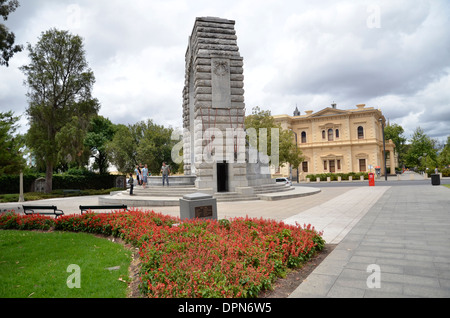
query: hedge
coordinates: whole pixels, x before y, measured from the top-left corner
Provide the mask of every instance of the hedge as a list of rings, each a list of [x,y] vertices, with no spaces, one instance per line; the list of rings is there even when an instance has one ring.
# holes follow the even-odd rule
[[[116,186],[115,181],[118,176],[116,175],[88,173],[90,174],[80,175],[56,174],[53,175],[53,190],[64,189],[76,189],[83,190],[92,189],[96,190],[112,188]],[[20,175],[2,175],[0,178],[0,194],[14,194],[20,192]],[[33,184],[36,179],[46,176],[44,174],[32,173],[23,175],[24,192],[34,192]]]
[[[308,178],[312,181],[316,181],[317,178],[320,178],[320,181],[327,181],[327,177],[330,177],[331,182],[332,181],[337,181],[339,176],[341,177],[341,180],[349,180],[349,177],[352,176],[352,180],[360,180],[360,177],[363,176],[365,180],[368,180],[368,173],[366,172],[362,172],[354,173],[356,172],[353,172],[349,173],[330,173],[314,174],[310,174],[305,177]]]

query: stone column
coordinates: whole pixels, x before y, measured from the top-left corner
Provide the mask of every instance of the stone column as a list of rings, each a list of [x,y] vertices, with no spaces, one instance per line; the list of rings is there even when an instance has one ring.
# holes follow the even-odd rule
[[[228,181],[229,191],[234,191],[236,187],[247,186],[245,159],[241,162],[235,162],[234,150],[245,154],[245,143],[238,142],[246,136],[237,136],[231,147],[226,142],[227,129],[243,129],[245,112],[243,81],[243,59],[240,55],[234,26],[235,21],[212,17],[196,18],[186,54],[186,65],[185,86],[183,92],[183,126],[190,131],[190,138],[184,138],[184,146],[185,174],[193,174],[197,175],[196,186],[200,189],[209,189],[217,192],[217,174],[216,163],[221,162],[228,162],[228,179],[231,175],[233,179]],[[232,151],[231,156],[226,156],[230,151],[230,147]]]

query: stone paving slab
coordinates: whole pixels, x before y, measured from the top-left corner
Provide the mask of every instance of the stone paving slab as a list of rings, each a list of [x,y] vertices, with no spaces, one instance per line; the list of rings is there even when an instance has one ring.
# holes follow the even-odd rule
[[[351,229],[365,214],[390,187],[386,186],[378,187],[361,187],[353,189],[337,197],[322,203],[308,210],[285,219],[284,222],[288,224],[310,224],[314,225],[315,229],[319,231],[323,231],[323,237],[327,243],[336,244],[340,242],[347,234]]]
[[[450,297],[450,189],[440,186],[411,186],[391,187],[359,221],[333,251],[316,269],[289,297],[344,297],[369,298],[384,297],[392,298],[415,297]],[[368,270],[368,265],[379,265],[379,286],[369,286],[373,281],[375,272]]]

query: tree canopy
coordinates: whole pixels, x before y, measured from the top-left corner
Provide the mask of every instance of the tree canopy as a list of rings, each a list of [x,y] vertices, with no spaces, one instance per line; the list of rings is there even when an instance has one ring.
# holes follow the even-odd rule
[[[90,150],[91,157],[94,158],[94,169],[98,169],[101,174],[107,173],[109,164],[109,160],[107,152],[107,144],[112,141],[116,131],[116,127],[109,119],[102,116],[96,116],[91,119],[89,131],[86,134],[84,141],[84,145]]]
[[[400,167],[401,166],[403,166],[404,162],[405,152],[406,148],[405,147],[406,139],[403,135],[404,131],[403,127],[398,124],[390,124],[386,126],[384,130],[385,134],[385,139],[388,140],[392,140],[395,145],[395,151],[397,154]]]
[[[3,23],[0,23],[0,65],[4,65],[8,67],[10,58],[12,58],[14,54],[23,50],[23,46],[21,45],[14,44],[15,40],[15,34],[8,29]],[[18,0],[0,0],[0,15],[5,22],[7,20],[10,13],[15,11],[19,5]]]
[[[17,124],[19,117],[14,115],[12,111],[0,112],[0,174],[17,174],[25,167],[25,161],[21,154],[21,149],[24,145],[23,135],[15,135],[17,128]]]
[[[266,129],[267,133],[267,155],[271,156],[272,142],[272,128],[277,128],[279,131],[279,147],[278,151],[279,155],[279,165],[284,167],[284,164],[289,164],[296,169],[304,159],[301,150],[296,146],[295,139],[295,133],[290,130],[283,129],[280,124],[276,124],[274,119],[271,115],[270,111],[261,110],[260,106],[252,108],[252,114],[245,117],[245,125],[246,129],[253,128],[256,130],[258,144],[257,149],[259,149],[260,135],[260,129]]]
[[[139,122],[135,124],[126,126],[121,124],[117,125],[116,132],[111,142],[108,143],[107,150],[111,163],[115,165],[119,171],[129,173],[133,171],[135,166],[141,163],[148,165],[148,170],[154,174],[159,174],[162,162],[166,162],[170,165],[173,172],[178,170],[180,165],[172,161],[171,154],[172,149],[177,142],[171,139],[173,129],[156,124],[151,120]]]
[[[426,135],[424,131],[421,127],[417,127],[412,136],[410,143],[409,149],[405,156],[405,162],[408,167],[417,167],[419,170],[424,171],[426,167],[431,168],[437,166],[437,144],[435,140]]]
[[[92,88],[95,81],[94,75],[86,60],[82,37],[73,35],[66,31],[52,29],[42,33],[35,47],[28,43],[30,64],[20,67],[26,77],[25,84],[28,88],[27,96],[29,104],[27,111],[30,127],[27,136],[27,143],[32,152],[37,164],[46,167],[46,191],[50,192],[52,188],[52,176],[54,167],[61,161],[74,161],[82,154],[84,137],[83,132],[88,126],[91,117],[97,114],[100,107],[98,101],[91,96]]]

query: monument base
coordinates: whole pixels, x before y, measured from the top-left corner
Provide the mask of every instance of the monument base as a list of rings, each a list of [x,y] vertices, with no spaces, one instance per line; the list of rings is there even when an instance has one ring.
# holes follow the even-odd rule
[[[186,219],[201,219],[205,220],[208,219],[217,220],[217,200],[210,195],[202,193],[197,192],[192,194],[184,195],[182,199],[179,199],[180,203],[180,218],[182,221]]]

